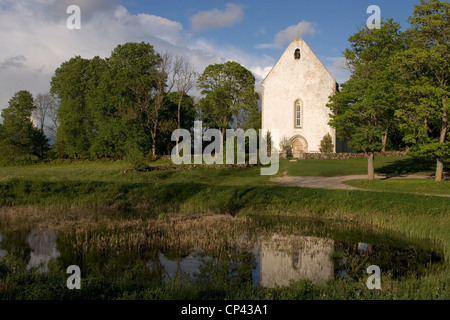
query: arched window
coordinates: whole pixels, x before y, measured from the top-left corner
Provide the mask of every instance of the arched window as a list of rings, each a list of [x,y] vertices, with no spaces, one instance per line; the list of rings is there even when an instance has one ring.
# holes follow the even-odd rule
[[[298,60],[301,58],[300,49],[296,49],[294,55],[295,59]]]
[[[295,107],[295,126],[298,127],[302,127],[302,108],[300,102],[296,102]]]

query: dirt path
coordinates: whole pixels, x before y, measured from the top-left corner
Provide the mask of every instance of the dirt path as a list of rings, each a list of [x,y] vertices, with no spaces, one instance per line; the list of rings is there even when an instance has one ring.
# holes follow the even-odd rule
[[[295,176],[290,176],[282,175],[284,176],[275,177],[270,180],[283,185],[289,186],[293,186],[313,188],[337,189],[352,190],[361,190],[361,189],[347,185],[346,186],[345,182],[351,180],[363,179],[367,179],[367,175],[359,175],[337,176],[328,177],[316,176],[311,177]]]
[[[378,191],[376,190],[372,190],[359,188],[348,185],[345,182],[352,180],[360,180],[367,179],[368,175],[358,175],[336,176],[327,177],[321,176],[314,176],[310,177],[300,176],[295,177],[286,175],[286,173],[282,176],[274,177],[270,180],[281,185],[311,188],[333,189],[350,190]],[[430,177],[423,175],[404,175],[396,176],[376,175],[375,179],[425,179]],[[450,195],[430,194],[421,193],[403,192],[405,193],[418,194],[431,196],[450,197]]]

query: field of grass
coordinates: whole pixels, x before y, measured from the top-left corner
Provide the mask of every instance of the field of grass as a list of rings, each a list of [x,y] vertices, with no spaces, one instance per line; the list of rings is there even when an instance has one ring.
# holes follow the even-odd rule
[[[260,167],[240,168],[223,168],[215,169],[204,167],[189,169],[185,168],[139,172],[120,173],[128,166],[122,162],[112,162],[100,163],[80,162],[82,163],[0,168],[0,206],[32,206],[65,208],[76,207],[94,208],[98,207],[131,208],[135,207],[148,208],[156,212],[167,211],[171,213],[230,213],[266,211],[280,212],[298,210],[323,213],[331,211],[335,212],[354,211],[362,213],[369,213],[375,210],[405,213],[421,212],[425,214],[447,212],[448,200],[418,197],[405,194],[339,190],[328,190],[277,186],[271,183],[268,176],[260,176]]]
[[[331,160],[325,159],[321,160],[309,159],[292,162],[282,160],[280,164],[280,172],[285,172],[290,176],[330,176],[367,174],[367,158],[358,158],[342,160]],[[408,157],[375,157],[375,174],[411,174],[432,175],[435,171],[435,161],[431,159]],[[446,162],[446,167],[450,167],[450,162]]]
[[[97,208],[117,208],[125,214],[120,219],[125,223],[134,216],[128,216],[127,209],[136,208],[140,210],[139,219],[157,219],[182,215],[215,214],[229,214],[233,216],[264,215],[286,215],[318,218],[328,220],[354,222],[410,237],[434,241],[442,248],[447,268],[436,270],[427,276],[418,280],[412,279],[403,282],[387,281],[381,291],[370,291],[361,283],[332,282],[328,285],[316,285],[303,281],[292,284],[289,288],[275,289],[243,288],[217,297],[231,299],[450,299],[450,212],[450,198],[445,198],[394,192],[416,190],[441,193],[447,187],[446,182],[434,185],[432,181],[397,181],[391,180],[369,183],[357,181],[351,182],[379,190],[384,187],[386,191],[363,191],[315,189],[279,186],[270,182],[269,177],[260,175],[260,167],[214,169],[205,167],[173,169],[122,173],[130,166],[123,162],[105,162],[54,163],[22,167],[1,167],[0,173],[0,225],[7,223],[9,228],[19,228],[24,221],[39,225],[51,218],[49,212],[57,210],[54,224],[64,224],[64,219],[86,221],[82,214],[70,214],[73,210],[88,213]],[[132,281],[125,283],[126,275],[113,284],[100,282],[95,278],[87,283],[87,288],[91,287],[93,298],[104,297],[104,289],[115,298],[188,299],[207,298],[199,288],[173,286],[161,289],[149,284],[144,291],[143,285]],[[280,173],[287,169],[288,174],[308,175],[359,174],[365,172],[365,159],[346,160],[313,160],[293,162],[280,161]],[[55,296],[67,292],[56,286],[65,275],[61,269],[54,280],[41,275],[24,275],[10,276],[14,283],[30,286],[29,295],[14,296],[25,298],[38,298],[45,294],[38,289],[49,281]],[[413,169],[401,169],[404,165],[413,162],[410,158],[380,158],[376,159],[378,173],[384,171],[432,172],[432,163],[418,165]],[[154,166],[167,166],[167,162],[159,161]],[[0,289],[11,285],[1,280]],[[9,266],[0,266],[0,272],[4,271]]]
[[[435,182],[434,180],[412,179],[396,180],[398,179],[388,179],[384,180],[377,180],[373,181],[363,180],[356,180],[348,181],[347,184],[356,187],[364,189],[388,192],[404,192],[424,194],[429,194],[450,195],[450,183],[445,181],[441,182]]]

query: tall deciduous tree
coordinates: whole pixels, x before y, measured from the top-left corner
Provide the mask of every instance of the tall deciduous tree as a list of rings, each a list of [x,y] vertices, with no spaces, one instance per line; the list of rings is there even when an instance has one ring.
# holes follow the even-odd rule
[[[97,156],[118,157],[123,157],[129,148],[137,148],[142,152],[148,152],[151,142],[148,138],[152,129],[154,99],[156,88],[157,71],[156,67],[159,62],[160,58],[149,43],[128,43],[117,46],[106,60],[105,70],[102,74],[97,87],[92,96],[93,105],[92,110],[98,130],[98,135],[91,152]]]
[[[152,155],[156,156],[157,137],[160,124],[160,115],[164,108],[165,107],[164,100],[168,92],[169,92],[175,87],[175,80],[179,72],[181,66],[178,61],[174,61],[172,55],[167,52],[161,55],[156,67],[157,72],[156,77],[156,90],[153,104],[151,110],[151,121],[150,132],[152,139]]]
[[[416,6],[412,16],[409,20],[411,26],[406,32],[409,38],[409,49],[397,54],[397,69],[403,81],[398,90],[404,100],[401,109],[397,110],[396,116],[402,121],[402,128],[406,134],[405,139],[406,144],[418,144],[420,149],[418,152],[434,156],[437,162],[435,180],[440,182],[443,177],[444,161],[450,154],[449,130],[450,126],[449,122],[450,104],[448,100],[449,94],[450,66],[450,5],[447,1],[431,0],[421,0],[420,4]]]
[[[48,113],[48,117],[50,120],[48,126],[47,124],[47,128],[50,133],[50,137],[52,141],[56,140],[56,136],[60,123],[58,113],[59,105],[59,101],[58,99],[54,97],[54,101],[53,103],[49,105]]]
[[[60,101],[59,112],[58,111],[60,124],[57,135],[57,142],[65,155],[75,158],[85,158],[89,157],[89,149],[92,143],[93,125],[87,106],[87,91],[89,79],[89,75],[88,71],[90,60],[77,56],[64,63],[56,70],[51,82],[51,93],[58,96]]]
[[[176,67],[174,68],[176,73],[175,84],[176,93],[177,97],[177,129],[181,129],[182,117],[181,119],[182,108],[182,104],[186,96],[192,88],[194,88],[197,82],[199,75],[196,70],[195,67],[186,60],[178,56],[175,60]],[[176,145],[177,155],[178,153],[178,139]]]
[[[194,122],[197,116],[197,112],[193,98],[186,94],[184,94],[180,105],[180,99],[179,101],[180,93],[178,92],[169,92],[165,97],[163,102],[165,106],[160,115],[160,136],[157,147],[169,155],[172,149],[172,142],[171,137],[173,131],[179,128],[184,128],[188,130],[194,126]],[[177,123],[179,119],[181,122]]]
[[[404,49],[404,42],[399,24],[390,20],[383,22],[381,28],[371,30],[367,28],[360,30],[350,37],[351,48],[346,50],[344,55],[353,72],[350,79],[342,86],[342,90],[331,97],[331,103],[328,105],[332,112],[330,124],[338,129],[338,133],[344,138],[350,138],[352,150],[365,152],[368,157],[368,178],[374,180],[374,156],[376,151],[382,150],[383,146],[382,139],[392,124],[398,97],[395,92],[393,84],[396,78],[396,74],[390,66],[392,54]]]
[[[43,133],[44,131],[45,123],[50,114],[55,107],[56,103],[56,99],[52,95],[48,93],[42,94],[41,93],[36,95],[34,99],[34,109],[32,114],[34,119],[38,122],[38,127]]]
[[[177,69],[178,73],[175,80],[175,87],[177,94],[177,119],[178,129],[182,128],[181,127],[182,120],[181,118],[182,104],[190,90],[195,87],[199,76],[194,66],[187,61],[181,58],[178,58],[176,63],[180,65]]]
[[[225,62],[227,63],[211,65],[207,67],[198,81],[198,87],[205,96],[200,103],[200,111],[202,119],[208,126],[221,129],[224,135],[226,130],[232,121],[234,129],[244,128],[253,114],[258,112],[258,104],[259,94],[255,92],[255,79],[251,72],[236,62]]]

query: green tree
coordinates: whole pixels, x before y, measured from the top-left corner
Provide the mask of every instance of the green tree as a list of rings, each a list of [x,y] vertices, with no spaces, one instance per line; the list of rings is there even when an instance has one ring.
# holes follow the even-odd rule
[[[396,80],[396,73],[390,66],[392,62],[392,55],[399,51],[404,49],[404,41],[399,24],[391,20],[383,21],[380,29],[370,30],[366,28],[360,30],[350,37],[351,47],[343,53],[353,72],[350,79],[342,86],[342,90],[331,97],[328,106],[332,112],[330,124],[338,129],[338,134],[343,138],[351,138],[350,146],[353,150],[366,153],[368,157],[368,173],[369,179],[374,180],[374,156],[376,151],[382,150],[383,146],[382,140],[392,123],[398,98],[393,85]]]
[[[16,93],[9,101],[9,106],[2,111],[1,115],[4,120],[2,125],[0,125],[0,156],[5,162],[14,163],[26,163],[35,160],[44,158],[49,147],[47,139],[41,130],[37,129],[33,124],[31,118],[35,107],[33,101],[33,97],[30,92],[23,90]]]
[[[431,0],[422,0],[420,4],[416,6],[413,14],[409,19],[411,26],[406,32],[409,40],[409,49],[396,54],[396,66],[402,80],[397,90],[403,99],[402,108],[398,109],[396,113],[397,118],[401,120],[402,124],[401,128],[406,134],[404,141],[409,145],[417,145],[420,154],[432,155],[437,161],[435,180],[440,182],[443,177],[444,161],[450,154],[449,129],[449,119],[450,105],[448,101],[450,72],[450,28],[449,15],[450,5],[447,1]]]
[[[225,62],[227,63],[211,65],[207,67],[198,81],[198,87],[205,96],[200,103],[200,115],[205,124],[211,127],[221,129],[224,135],[226,130],[232,121],[235,129],[246,127],[250,119],[252,119],[258,111],[258,104],[259,94],[255,92],[255,79],[251,72],[236,62]]]
[[[63,152],[60,156],[66,155],[73,158],[89,158],[89,149],[91,145],[94,133],[92,119],[87,106],[87,90],[89,83],[89,70],[90,60],[77,56],[64,63],[56,70],[51,82],[51,93],[58,96],[60,103],[58,113],[60,123],[57,134],[57,145]]]
[[[175,64],[174,70],[176,74],[175,81],[175,87],[177,94],[178,98],[177,105],[177,122],[178,124],[177,129],[181,129],[183,120],[182,117],[182,106],[186,101],[187,96],[190,90],[195,87],[197,81],[199,76],[194,66],[187,61],[180,57],[177,57],[174,64]],[[169,99],[173,102],[173,96]],[[187,121],[190,122],[192,119],[189,118]],[[192,104],[193,106],[193,99]]]
[[[127,154],[130,148],[138,149],[144,153],[148,152],[149,146],[152,142],[149,137],[152,128],[154,99],[154,93],[156,89],[157,65],[159,57],[149,43],[128,43],[117,46],[106,60],[105,65],[97,86],[93,90],[89,100],[93,102],[91,110],[98,134],[91,149],[91,155],[96,156],[121,158]]]
[[[334,147],[333,143],[332,142],[332,138],[330,134],[328,133],[329,134],[325,135],[320,143],[320,152],[323,153],[333,153]]]
[[[66,155],[73,158],[102,157],[122,158],[129,153],[130,148],[146,154],[151,150],[153,156],[156,156],[156,147],[161,139],[161,131],[166,124],[161,122],[161,115],[166,112],[165,98],[175,85],[177,79],[183,90],[189,90],[189,84],[181,84],[182,77],[176,77],[184,70],[180,58],[174,62],[170,54],[159,55],[149,43],[127,43],[116,47],[109,58],[103,59],[96,57],[90,60],[75,57],[64,63],[57,69],[51,83],[51,92],[57,95],[60,101],[58,112],[58,125],[57,142]]]
[[[160,138],[157,145],[158,149],[166,154],[170,154],[173,142],[171,140],[172,132],[177,129],[182,128],[189,130],[194,127],[194,122],[197,117],[197,112],[193,98],[185,93],[180,102],[180,92],[169,92],[165,97],[163,102],[165,107],[160,114]]]

